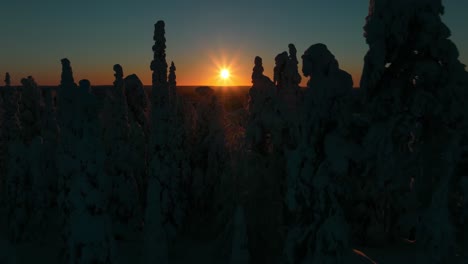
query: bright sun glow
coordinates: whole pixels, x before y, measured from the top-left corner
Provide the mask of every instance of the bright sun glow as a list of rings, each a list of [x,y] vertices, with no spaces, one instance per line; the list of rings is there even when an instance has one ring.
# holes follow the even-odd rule
[[[239,73],[238,60],[240,56],[240,51],[233,51],[227,52],[226,50],[220,49],[216,50],[216,49],[207,54],[210,59],[212,63],[212,67],[210,70],[212,74],[208,75],[211,76],[206,82],[210,85],[223,87],[234,86],[238,85],[239,81]]]
[[[225,69],[222,69],[220,73],[220,77],[225,80],[229,78],[230,75],[229,70]]]

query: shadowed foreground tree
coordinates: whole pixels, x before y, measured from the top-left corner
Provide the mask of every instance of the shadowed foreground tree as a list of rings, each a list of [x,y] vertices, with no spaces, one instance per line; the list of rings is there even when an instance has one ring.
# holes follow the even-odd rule
[[[1,190],[0,197],[0,205],[6,205],[7,194],[7,190],[6,183],[7,185],[6,173],[7,141],[5,133],[6,133],[6,124],[5,122],[7,118],[5,115],[5,111],[4,94],[5,88],[10,86],[10,74],[6,72],[4,81],[5,83],[5,87],[1,87],[0,92],[0,176],[0,192]]]
[[[117,239],[128,239],[128,236],[137,229],[142,220],[142,211],[138,186],[134,176],[134,171],[129,162],[132,151],[132,146],[133,141],[129,136],[130,129],[129,124],[127,100],[125,96],[125,83],[123,79],[123,68],[118,64],[114,65],[115,77],[114,86],[108,90],[104,102],[104,109],[102,114],[103,130],[102,136],[106,154],[105,169],[111,183],[111,189],[109,211],[112,220],[114,237]]]
[[[48,155],[48,153],[56,153],[59,134],[59,130],[52,92],[51,88],[42,88],[42,95],[44,103],[44,111],[42,116],[41,133],[43,140],[43,158],[42,165],[44,180],[47,184],[47,191],[45,201],[48,207],[55,207],[57,200],[58,191],[57,186],[58,182],[57,167],[57,162],[54,155]]]
[[[459,187],[464,177],[461,158],[467,141],[468,111],[465,104],[468,97],[468,76],[463,65],[458,60],[459,53],[453,42],[449,39],[450,31],[441,19],[444,9],[440,0],[396,1],[375,0],[370,2],[369,14],[366,19],[365,36],[370,49],[366,55],[361,85],[365,93],[367,110],[369,114],[371,123],[366,143],[369,154],[368,173],[376,175],[377,189],[384,193],[384,197],[374,197],[377,206],[382,208],[382,219],[374,219],[375,223],[382,222],[386,223],[385,232],[392,238],[400,236],[407,237],[410,229],[415,230],[414,238],[425,253],[420,256],[420,261],[427,263],[446,263],[454,261],[454,256],[464,251],[460,246],[464,238],[462,225],[457,225],[461,215],[456,214],[458,201],[463,195]]]
[[[187,226],[187,216],[189,208],[190,186],[192,178],[191,158],[190,153],[193,153],[194,146],[193,142],[195,129],[192,123],[193,119],[195,119],[196,113],[191,103],[184,100],[181,96],[177,94],[176,68],[173,61],[169,69],[168,82],[169,92],[170,124],[171,124],[169,132],[170,135],[168,144],[171,145],[173,158],[173,168],[171,184],[171,199],[173,204],[172,215],[172,221],[178,233]]]
[[[304,95],[304,104],[298,129],[297,148],[287,149],[287,186],[286,203],[292,216],[285,247],[285,262],[290,263],[297,263],[303,259],[319,263],[345,263],[349,260],[350,248],[348,228],[341,202],[343,195],[343,183],[349,171],[349,160],[353,158],[352,144],[346,142],[342,129],[346,129],[346,117],[342,115],[350,111],[346,106],[352,87],[352,80],[350,75],[339,68],[338,63],[333,55],[324,44],[315,44],[305,51],[303,57],[303,75],[311,77]]]
[[[148,153],[149,127],[148,117],[149,107],[148,98],[141,81],[136,74],[128,75],[124,80],[125,84],[125,96],[127,100],[129,131],[129,137],[132,141],[130,147],[132,148],[129,154],[127,162],[132,169],[134,178],[138,187],[139,193],[140,206],[143,210],[146,208],[148,176]]]
[[[111,233],[111,220],[108,214],[107,208],[111,185],[108,177],[105,173],[105,151],[100,134],[101,129],[98,116],[96,114],[98,108],[95,96],[90,93],[90,84],[88,80],[81,80],[79,88],[74,82],[72,70],[68,59],[62,59],[62,74],[61,83],[58,90],[58,120],[61,128],[59,146],[57,150],[58,170],[60,181],[59,189],[61,190],[59,201],[63,219],[62,235],[64,247],[62,263],[113,263],[113,239]]]
[[[45,161],[44,148],[44,140],[41,134],[41,127],[43,116],[44,106],[40,89],[33,78],[30,76],[21,80],[22,85],[19,106],[19,117],[21,125],[21,134],[23,143],[21,156],[25,163],[22,168],[24,175],[18,177],[24,177],[24,186],[26,201],[28,223],[27,232],[29,239],[41,232],[46,220],[46,210],[48,207],[49,191],[49,187],[52,183],[53,179],[48,178],[45,174],[44,165]]]
[[[20,114],[19,118],[22,125],[23,138],[26,144],[31,144],[32,140],[36,137],[41,135],[41,115],[43,111],[44,105],[42,100],[40,88],[37,85],[33,78],[30,76],[21,80],[22,86],[21,94],[21,98],[19,106]]]
[[[171,146],[168,145],[170,126],[169,122],[170,118],[169,93],[167,79],[167,66],[165,50],[166,44],[164,22],[159,20],[155,25],[154,36],[155,43],[153,46],[154,57],[150,67],[153,72],[152,77],[151,120],[150,150],[149,148],[149,173],[147,197],[147,205],[145,219],[145,263],[169,263],[168,248],[168,237],[166,231],[172,223],[168,222],[168,218],[171,205],[171,194],[170,185],[172,169],[172,157],[170,151]]]
[[[176,72],[176,68],[174,62],[171,62],[171,65],[169,69],[168,79],[169,97],[170,105],[171,105],[175,108],[177,105],[177,91]]]
[[[192,158],[193,169],[192,194],[192,204],[196,209],[192,211],[203,218],[216,213],[216,193],[224,176],[224,170],[226,163],[226,154],[224,132],[224,112],[223,108],[214,92],[214,90],[208,87],[198,87],[195,92],[197,93],[198,99],[195,106],[196,110],[197,120],[195,130],[195,139]],[[206,218],[205,221],[211,221]]]
[[[277,56],[275,71],[278,79],[276,85],[278,89],[277,91],[280,98],[280,112],[287,117],[283,117],[289,123],[285,126],[289,128],[294,127],[298,121],[296,117],[300,116],[296,113],[300,111],[302,100],[302,94],[299,85],[301,81],[301,76],[299,75],[298,68],[297,51],[294,44],[289,44],[289,55],[286,51]],[[289,131],[288,133],[293,133],[293,131]]]
[[[6,193],[6,178],[5,174],[6,170],[5,166],[6,144],[5,140],[3,136],[4,116],[4,111],[3,90],[1,86],[0,88],[0,176],[0,207],[5,205]]]
[[[17,243],[24,240],[25,230],[28,220],[28,207],[26,185],[26,175],[27,161],[24,156],[25,152],[21,134],[21,127],[19,117],[19,94],[16,88],[9,85],[9,75],[6,78],[6,85],[2,90],[4,112],[3,119],[2,134],[3,142],[5,143],[3,151],[4,165],[4,171],[6,187],[7,223],[9,240],[13,243]]]
[[[240,190],[245,193],[245,212],[250,259],[250,263],[280,263],[282,251],[282,238],[283,234],[282,225],[282,203],[282,183],[284,179],[284,159],[282,151],[283,137],[282,132],[285,124],[280,107],[281,99],[278,95],[276,86],[269,78],[263,75],[262,58],[256,57],[254,61],[255,65],[253,69],[252,78],[253,85],[249,92],[249,115],[246,130],[246,155],[245,159],[246,167],[244,178],[246,190]]]
[[[276,88],[274,84],[267,76],[263,75],[263,65],[262,58],[257,56],[254,61],[255,65],[253,69],[252,80],[253,85],[249,92],[249,103],[248,107],[249,113],[248,123],[246,129],[246,139],[248,142],[248,147],[256,152],[265,153],[271,149],[271,139],[273,132],[272,130],[277,126],[275,124],[278,117],[276,111]]]

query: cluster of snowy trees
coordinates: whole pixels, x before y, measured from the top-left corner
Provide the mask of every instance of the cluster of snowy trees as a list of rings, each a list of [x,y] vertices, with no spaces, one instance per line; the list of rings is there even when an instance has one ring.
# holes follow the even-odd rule
[[[457,48],[449,39],[450,31],[442,22],[443,7],[440,0],[414,1],[376,1],[371,1],[365,28],[365,36],[370,48],[366,56],[360,90],[354,90],[351,76],[339,68],[338,62],[324,44],[313,44],[303,55],[303,74],[311,79],[302,93],[293,92],[297,81],[297,65],[294,71],[295,49],[290,44],[290,52],[281,53],[275,59],[274,82],[264,76],[261,58],[256,57],[252,77],[253,86],[250,91],[250,113],[246,134],[251,152],[247,157],[252,173],[247,177],[257,177],[256,181],[263,181],[255,193],[278,190],[274,196],[283,195],[285,210],[272,199],[262,206],[278,209],[277,213],[264,211],[264,216],[271,223],[278,221],[274,229],[284,231],[277,235],[268,230],[269,238],[267,244],[261,237],[261,231],[269,228],[264,222],[246,221],[256,229],[248,233],[253,263],[347,263],[351,261],[351,245],[392,245],[403,239],[413,242],[420,248],[418,258],[421,263],[447,263],[466,258],[467,240],[466,217],[468,133],[467,120],[468,109],[464,104],[468,99],[468,73],[459,61]],[[270,242],[277,239],[282,242],[283,254],[273,260],[262,252],[277,249]],[[252,194],[247,205],[255,199],[258,204],[262,200]],[[273,179],[275,186],[269,186],[267,181]],[[284,107],[289,102],[295,102],[293,107]],[[275,220],[279,213],[283,221]],[[265,175],[267,179],[263,180],[258,175]]]
[[[88,80],[75,83],[70,60],[62,59],[61,82],[54,99],[52,89],[38,87],[32,77],[21,79],[21,87],[11,87],[9,73],[5,77],[5,86],[0,88],[0,205],[7,211],[8,239],[13,244],[39,240],[52,218],[59,218],[62,242],[61,263],[117,263],[120,254],[115,244],[142,234],[144,243],[142,259],[143,263],[169,263],[172,244],[183,236],[203,236],[228,241],[219,248],[232,263],[350,263],[353,257],[352,245],[391,245],[402,239],[416,243],[420,250],[419,261],[426,263],[449,263],[457,255],[467,258],[468,184],[468,74],[459,60],[456,46],[449,40],[450,31],[442,22],[443,7],[440,0],[371,0],[364,33],[369,46],[359,90],[353,88],[352,77],[340,68],[337,60],[324,44],[313,44],[302,54],[302,72],[309,80],[306,89],[301,89],[296,48],[293,44],[276,56],[273,81],[264,74],[262,57],[255,57],[250,90],[245,108],[233,113],[226,113],[214,90],[208,87],[196,88],[196,101],[189,101],[177,95],[176,66],[166,62],[165,24],[161,20],[155,24],[152,69],[152,90],[149,99],[139,78],[133,74],[125,77],[121,64],[114,65],[115,84],[107,90],[101,105]]]
[[[1,160],[1,205],[6,209],[8,221],[8,239],[13,245],[37,240],[44,235],[47,223],[54,217],[59,218],[62,241],[61,263],[113,263],[120,257],[115,246],[118,241],[134,238],[135,234],[144,231],[145,251],[144,261],[150,263],[168,262],[168,247],[181,230],[191,226],[187,219],[209,208],[216,210],[215,196],[220,179],[219,175],[224,173],[226,158],[224,144],[223,110],[212,90],[210,94],[200,94],[200,102],[196,110],[192,103],[179,97],[176,93],[176,69],[173,62],[168,73],[165,52],[164,22],[160,21],[155,26],[154,60],[151,65],[153,72],[153,87],[151,100],[147,95],[139,78],[133,74],[125,78],[122,66],[114,64],[115,78],[114,85],[107,90],[101,105],[88,80],[80,80],[77,86],[74,80],[71,64],[68,59],[62,59],[61,82],[54,101],[52,89],[38,87],[32,77],[21,79],[21,87],[11,87],[9,73],[5,79],[5,87],[1,87]],[[208,156],[214,162],[207,162],[201,157]],[[200,151],[201,155],[195,155],[192,151]]]

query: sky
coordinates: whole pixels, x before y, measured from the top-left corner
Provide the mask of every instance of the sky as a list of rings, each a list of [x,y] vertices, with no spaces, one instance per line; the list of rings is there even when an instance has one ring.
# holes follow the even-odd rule
[[[154,24],[159,20],[164,20],[166,25],[167,62],[175,62],[178,85],[251,85],[251,75],[255,56],[262,57],[266,76],[273,77],[274,56],[288,49],[289,42],[296,45],[299,58],[311,44],[324,43],[335,56],[341,67],[353,76],[354,85],[358,87],[362,69],[364,56],[368,49],[363,36],[363,27],[368,10],[369,0],[292,0],[288,1],[246,0],[198,0],[135,1],[79,0],[16,0],[2,2],[0,18],[0,75],[2,80],[6,71],[10,72],[13,85],[18,85],[21,78],[32,75],[40,86],[60,84],[61,59],[67,57],[71,62],[75,80],[89,79],[92,85],[110,85],[114,79],[112,67],[117,63],[122,64],[125,75],[136,73],[146,86],[151,84],[150,63],[153,57],[152,51]],[[452,31],[452,39],[459,49],[461,62],[468,65],[468,35],[466,31],[468,24],[468,1],[444,0],[445,13],[442,19]],[[231,72],[231,80],[225,84],[219,80],[219,72],[221,67],[228,67]],[[302,86],[308,81],[303,77]]]

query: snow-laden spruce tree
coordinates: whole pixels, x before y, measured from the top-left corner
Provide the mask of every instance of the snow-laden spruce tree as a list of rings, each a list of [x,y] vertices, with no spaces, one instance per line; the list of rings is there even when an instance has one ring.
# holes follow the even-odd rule
[[[138,185],[135,179],[132,164],[128,162],[130,157],[133,153],[132,145],[132,141],[129,136],[130,129],[129,125],[127,99],[125,96],[125,82],[123,79],[123,68],[117,63],[113,68],[115,72],[115,77],[114,86],[108,89],[104,101],[104,106],[102,116],[103,129],[102,134],[106,154],[105,169],[111,183],[111,192],[109,208],[109,213],[111,217],[114,236],[119,239],[127,236],[136,229],[141,221],[141,208],[140,206]]]
[[[369,50],[365,58],[365,63],[361,83],[366,95],[366,103],[374,125],[370,128],[368,146],[380,146],[368,149],[375,157],[371,163],[381,188],[388,190],[391,204],[385,207],[393,207],[393,217],[401,221],[411,202],[420,205],[412,219],[416,230],[417,244],[430,254],[421,255],[421,260],[430,263],[445,263],[450,261],[457,251],[453,214],[449,209],[453,203],[454,188],[453,183],[459,181],[457,173],[460,162],[460,148],[466,140],[467,122],[467,110],[464,104],[468,97],[468,79],[465,66],[458,61],[459,53],[454,43],[449,39],[450,31],[441,19],[444,9],[441,0],[397,1],[374,0],[370,2],[369,12],[364,29]],[[407,193],[414,193],[415,199],[409,200]]]
[[[288,60],[285,67],[285,82],[286,88],[292,91],[291,95],[296,96],[291,99],[290,103],[290,107],[294,107],[294,105],[299,105],[301,96],[300,89],[299,85],[302,79],[299,73],[298,68],[297,50],[294,44],[288,44],[289,51],[289,55]]]
[[[9,73],[7,72],[5,75],[4,83],[5,81],[5,87],[7,87],[11,86],[11,77]]]
[[[6,194],[8,237],[11,243],[17,243],[25,239],[25,235],[27,235],[26,227],[28,223],[31,206],[29,197],[30,191],[26,189],[26,180],[28,167],[27,152],[23,141],[19,116],[19,106],[20,94],[16,87],[10,86],[9,77],[6,77],[6,85],[2,90],[4,111],[3,114],[2,137],[5,144],[3,149],[4,153],[4,169],[6,185]]]
[[[280,53],[275,57],[274,78],[274,82],[276,86],[280,89],[284,88],[286,84],[286,72],[285,74],[286,69],[286,65],[288,61],[289,57],[287,52],[285,51],[281,53]]]
[[[4,111],[3,90],[5,89],[0,89],[0,176],[0,206],[5,206],[6,196],[6,169],[5,165],[6,151],[6,142],[3,136],[4,118]],[[7,72],[8,76],[8,85],[7,82],[7,76],[5,76],[5,82],[9,87],[9,75]]]
[[[357,153],[357,146],[347,140],[347,121],[350,117],[345,115],[351,110],[346,106],[353,83],[350,75],[339,68],[337,60],[324,44],[315,44],[305,51],[303,57],[303,72],[305,76],[310,76],[308,87],[305,92],[300,124],[298,130],[297,147],[287,150],[287,182],[286,203],[292,217],[285,245],[285,263],[298,263],[302,260],[298,253],[299,247],[306,251],[302,258],[319,263],[345,263],[350,252],[348,228],[342,206],[340,202],[344,194],[343,185],[344,179],[348,176],[349,162]]]
[[[21,98],[19,102],[19,115],[22,131],[22,142],[23,153],[20,154],[27,164],[24,169],[24,176],[17,175],[24,178],[24,189],[26,193],[29,227],[28,234],[33,235],[41,231],[37,224],[41,226],[45,223],[45,214],[48,206],[49,188],[48,178],[44,174],[44,158],[43,141],[41,133],[42,116],[44,108],[40,90],[33,78],[30,76],[21,80],[22,85],[21,90]]]
[[[111,232],[111,220],[107,212],[108,198],[110,191],[110,179],[105,173],[105,151],[101,138],[101,129],[98,115],[96,114],[98,106],[95,96],[90,93],[90,81],[81,79],[79,87],[75,84],[69,59],[62,59],[62,74],[61,83],[58,89],[58,120],[61,128],[59,145],[57,149],[57,164],[60,181],[59,189],[61,190],[59,201],[63,216],[63,227],[62,232],[64,247],[62,263],[113,263],[113,240]]]
[[[292,85],[297,85],[301,82],[301,77],[298,70],[297,50],[294,44],[288,44],[289,53],[286,51],[278,54],[275,58],[275,65],[273,73],[275,85],[280,89],[282,89]]]
[[[168,79],[169,97],[170,104],[174,107],[178,106],[177,105],[177,91],[176,72],[176,68],[174,62],[171,62],[171,65],[169,69]]]
[[[300,112],[303,98],[301,89],[299,85],[302,79],[299,73],[298,68],[297,51],[294,44],[289,44],[289,52],[284,52],[280,54],[275,58],[276,64],[275,71],[275,75],[278,80],[276,81],[278,102],[278,111],[283,121],[282,133],[282,142],[286,144],[290,147],[293,147],[298,133],[297,129],[300,118]]]
[[[40,88],[37,85],[33,78],[30,76],[21,80],[22,86],[21,94],[21,98],[19,106],[20,113],[19,117],[22,125],[23,138],[26,144],[30,144],[35,137],[40,136],[41,128],[41,115],[43,111],[44,106],[42,100]]]
[[[58,142],[59,130],[52,92],[51,88],[42,88],[42,96],[44,104],[44,109],[42,117],[41,129],[41,133],[43,140],[43,152],[44,154],[42,164],[42,168],[44,177],[44,181],[48,184],[47,188],[48,190],[46,194],[45,201],[49,206],[55,206],[57,198],[58,192],[57,186],[58,182],[57,167],[55,155],[47,155],[47,153],[56,153],[57,143]]]
[[[195,130],[196,140],[193,151],[195,155],[192,157],[194,164],[193,184],[192,188],[195,202],[198,209],[199,213],[211,212],[213,203],[213,195],[221,180],[226,160],[224,133],[224,111],[222,106],[213,89],[206,87],[197,87],[196,91],[198,98],[196,105],[197,121]]]
[[[3,136],[4,117],[3,94],[3,90],[4,92],[3,86],[1,86],[0,93],[0,176],[0,207],[3,207],[5,202],[5,194],[6,190],[5,185],[5,157],[6,145]],[[6,77],[5,80],[6,82]]]
[[[248,193],[246,185],[248,180],[246,167],[247,163],[247,142],[245,139],[245,133],[247,125],[248,115],[248,96],[247,94],[241,108],[226,113],[225,124],[225,131],[226,149],[228,157],[228,161],[226,165],[226,175],[220,185],[220,190],[224,192],[224,196],[218,203],[223,205],[223,209],[228,212],[226,215],[229,224],[225,226],[227,230],[231,231],[232,237],[229,241],[231,241],[231,253],[230,263],[249,263],[250,257],[247,229],[247,220],[245,211]]]
[[[275,84],[266,76],[262,74],[264,70],[263,65],[262,58],[257,56],[254,61],[255,65],[253,69],[252,80],[253,85],[249,92],[249,106],[248,104],[249,116],[246,131],[246,139],[250,148],[254,151],[260,153],[266,153],[272,148],[271,143],[272,134],[278,134],[271,131],[277,127],[276,122],[278,118],[276,102],[277,101]]]
[[[178,231],[190,224],[185,221],[189,208],[189,204],[191,192],[192,176],[192,169],[191,164],[193,160],[192,156],[193,152],[196,132],[195,125],[193,120],[197,118],[196,113],[191,102],[181,97],[177,92],[176,67],[172,61],[169,71],[168,79],[170,100],[170,105],[172,109],[170,118],[171,128],[170,134],[172,135],[169,143],[172,147],[174,167],[173,178],[171,182],[172,196],[172,202],[174,206],[172,213],[173,220],[177,226]]]
[[[253,69],[252,78],[253,85],[249,92],[249,115],[246,130],[247,151],[245,159],[246,169],[243,181],[245,182],[247,196],[245,203],[245,211],[248,234],[248,243],[251,256],[250,261],[254,263],[279,263],[282,250],[282,223],[283,215],[282,184],[284,180],[285,164],[282,147],[284,143],[283,130],[286,124],[280,108],[280,101],[275,84],[267,77],[263,75],[262,58],[256,57],[254,61],[255,65]]]
[[[147,114],[148,116],[149,108],[149,100],[142,82],[136,74],[132,74],[127,76],[124,80],[125,84],[125,97],[127,98],[128,112],[129,123],[136,123],[146,135],[148,133],[149,125]]]
[[[137,75],[133,74],[128,76],[124,79],[125,83],[125,96],[127,100],[129,131],[129,137],[131,140],[131,151],[127,161],[132,169],[134,178],[138,186],[140,205],[143,210],[146,206],[146,195],[148,179],[148,146],[147,142],[149,141],[149,124],[148,120],[149,106],[148,98],[141,81]]]
[[[166,230],[173,229],[170,216],[172,212],[173,206],[171,203],[172,197],[171,182],[174,169],[173,156],[171,152],[172,147],[169,142],[171,127],[170,121],[171,109],[169,102],[169,93],[167,77],[167,73],[165,27],[164,21],[158,21],[155,25],[154,34],[153,38],[155,42],[153,46],[154,57],[150,67],[153,72],[152,77],[151,116],[151,127],[149,155],[149,174],[147,196],[147,203],[145,219],[145,263],[169,263],[168,248],[168,238]]]

